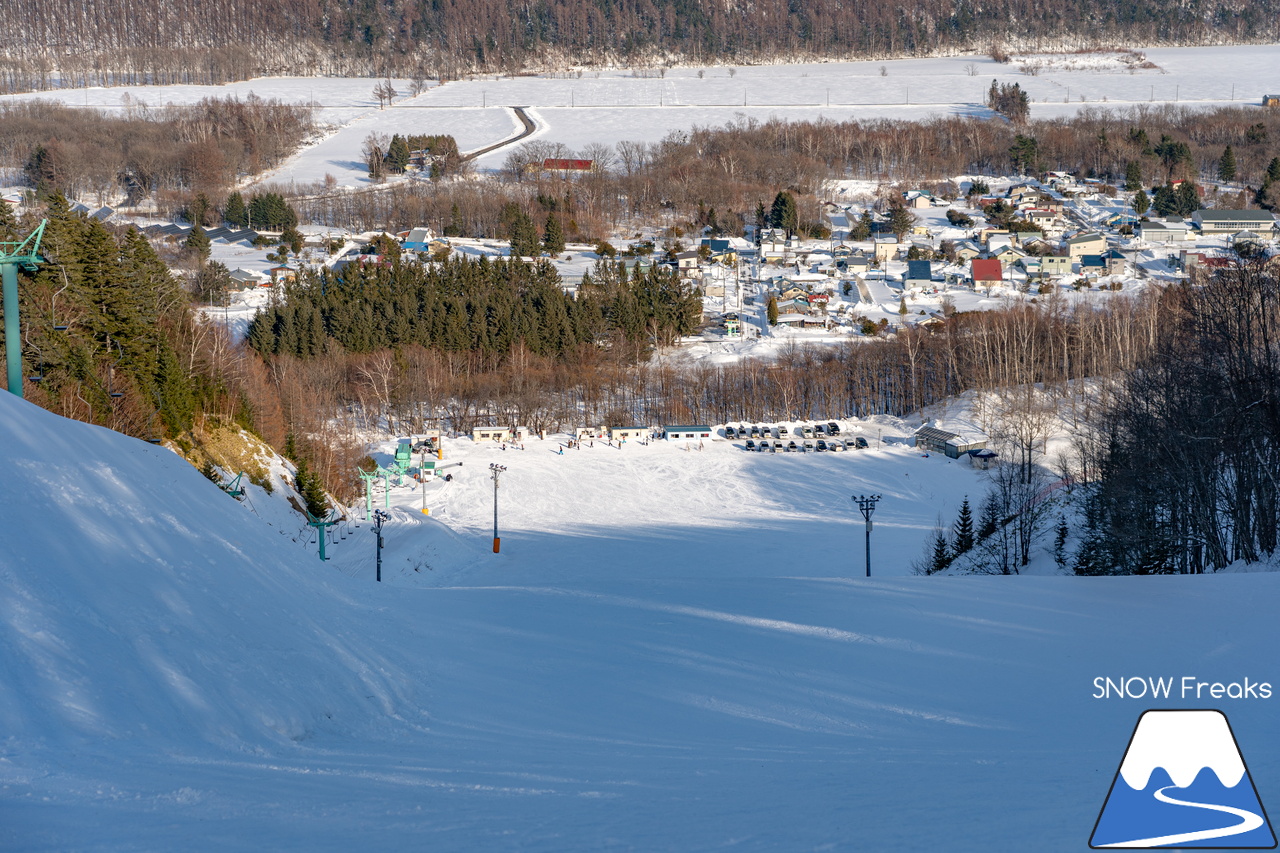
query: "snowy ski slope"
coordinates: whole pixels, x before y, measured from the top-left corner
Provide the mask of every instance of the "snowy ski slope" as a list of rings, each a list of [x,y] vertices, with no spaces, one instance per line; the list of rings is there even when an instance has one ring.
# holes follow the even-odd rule
[[[875,533],[888,573],[893,542],[905,549],[933,519],[926,505],[952,506],[978,475],[894,450],[770,458],[758,467],[722,443],[701,452],[661,448],[499,451],[450,443],[444,462],[463,461],[432,519],[408,524],[422,493],[394,494],[388,536],[389,581],[378,586],[347,551],[374,548],[367,525],[336,546],[332,565],[288,542],[166,450],[57,417],[0,394],[0,850],[688,850],[1081,851],[1145,700],[1093,700],[1095,676],[1163,675],[1274,681],[1276,574],[1121,579],[860,577],[860,531],[844,505],[851,490],[885,491]],[[1280,746],[1272,700],[1222,700],[1264,804],[1280,793]],[[502,458],[503,554],[489,553],[487,463]],[[896,470],[935,480],[932,491],[893,480]],[[1162,707],[1204,707],[1193,699],[1162,701]]]

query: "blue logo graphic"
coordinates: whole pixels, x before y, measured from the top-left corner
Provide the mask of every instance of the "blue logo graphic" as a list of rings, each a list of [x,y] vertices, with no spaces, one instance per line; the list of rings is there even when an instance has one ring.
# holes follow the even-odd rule
[[[1148,710],[1140,717],[1090,839],[1091,849],[1154,849],[1158,848],[1273,849],[1278,845],[1226,716],[1217,710]]]

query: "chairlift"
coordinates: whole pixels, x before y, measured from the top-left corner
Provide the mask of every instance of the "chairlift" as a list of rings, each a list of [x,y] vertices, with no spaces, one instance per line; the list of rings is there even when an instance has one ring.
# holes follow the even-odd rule
[[[227,494],[238,500],[242,499],[245,494],[245,488],[242,483],[244,473],[240,472],[237,476],[228,483],[221,487]]]

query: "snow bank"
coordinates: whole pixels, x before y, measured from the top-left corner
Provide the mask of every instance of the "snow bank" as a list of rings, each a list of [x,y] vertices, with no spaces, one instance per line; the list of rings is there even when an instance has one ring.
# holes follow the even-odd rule
[[[370,605],[350,598],[349,582],[302,561],[307,556],[170,451],[104,429],[64,420],[4,393],[0,398],[0,502],[4,509],[0,578],[0,727],[7,737],[71,744],[86,737],[254,746],[307,737],[314,729],[361,726],[368,717],[399,713],[412,703],[415,681],[347,625]]]

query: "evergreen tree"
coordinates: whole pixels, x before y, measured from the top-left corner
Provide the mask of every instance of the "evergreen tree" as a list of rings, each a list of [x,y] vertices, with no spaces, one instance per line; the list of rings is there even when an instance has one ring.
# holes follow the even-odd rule
[[[929,569],[928,574],[935,574],[945,570],[950,565],[952,558],[946,537],[939,528],[935,532]]]
[[[259,230],[275,230],[282,231],[287,228],[297,226],[298,220],[296,213],[280,194],[269,192],[253,196],[249,206],[249,227]]]
[[[1187,143],[1175,141],[1166,134],[1162,134],[1160,143],[1155,146],[1154,151],[1166,168],[1166,182],[1171,184],[1176,170],[1182,165],[1191,162],[1192,158],[1190,147]]]
[[[411,154],[407,141],[400,134],[394,134],[390,142],[385,157],[385,163],[387,171],[393,174],[404,174],[409,163]]]
[[[283,229],[281,236],[282,246],[285,246],[296,255],[300,254],[303,248],[305,242],[304,237],[301,233],[295,226],[291,225]]]
[[[68,189],[70,166],[67,153],[59,141],[53,140],[46,144],[35,146],[25,166],[25,176],[29,184],[35,188],[37,195],[43,197],[55,193],[60,193]]]
[[[1278,184],[1267,175],[1254,196],[1254,203],[1267,210],[1274,210],[1276,206],[1273,199],[1274,194],[1274,188]]]
[[[1196,185],[1188,180],[1181,182],[1176,191],[1176,207],[1177,213],[1185,218],[1190,216],[1202,207]]]
[[[957,556],[970,550],[975,543],[974,523],[969,501],[966,494],[952,530],[953,546],[953,553]]]
[[[540,252],[540,241],[536,227],[530,217],[521,210],[516,216],[511,228],[510,253],[512,257],[536,257]]]
[[[1275,157],[1270,162],[1267,168],[1266,177],[1272,182],[1280,182],[1280,157]]]
[[[297,472],[295,478],[295,488],[305,504],[305,508],[308,514],[317,519],[324,519],[328,513],[328,499],[319,476],[310,470],[305,461],[299,461],[297,465]]]
[[[449,237],[454,237],[463,236],[465,232],[458,205],[455,202],[451,207],[449,224],[444,228],[444,236]]]
[[[1124,189],[1131,192],[1135,192],[1142,189],[1142,177],[1141,166],[1139,162],[1131,160],[1126,165]]]
[[[165,343],[159,352],[158,392],[159,414],[169,436],[174,438],[193,427],[197,402],[193,385],[189,376],[185,371],[181,360],[171,346]]]
[[[1178,209],[1177,199],[1174,188],[1166,183],[1156,189],[1153,205],[1155,212],[1160,216],[1167,216],[1175,214]]]
[[[1133,206],[1135,211],[1140,217],[1145,215],[1150,208],[1151,204],[1149,198],[1142,189],[1138,189],[1135,194],[1133,200]]]
[[[1027,174],[1037,171],[1039,160],[1038,142],[1034,137],[1017,134],[1013,144],[1009,150],[1009,155],[1014,167],[1022,173]]]
[[[543,247],[548,254],[555,256],[565,251],[565,241],[559,220],[554,213],[549,213],[545,224],[543,242]]]
[[[778,324],[778,304],[775,296],[769,295],[766,305],[766,316],[767,322],[770,326]]]
[[[788,237],[792,236],[798,229],[798,210],[794,196],[785,190],[778,192],[774,199],[770,213],[770,222],[773,227],[784,229]]]
[[[1054,559],[1059,568],[1065,571],[1067,564],[1065,545],[1069,530],[1065,517],[1060,517],[1059,523],[1056,530],[1053,551]]]
[[[1237,166],[1235,156],[1232,148],[1229,144],[1225,149],[1218,163],[1218,171],[1219,179],[1224,182],[1230,182],[1235,180],[1237,173]]]
[[[870,239],[873,231],[874,223],[869,209],[864,209],[857,222],[850,231],[850,239],[854,241],[861,242],[866,241]]]
[[[901,241],[914,226],[917,217],[907,208],[900,198],[895,197],[891,205],[889,217],[889,229]]]
[[[11,205],[7,203],[0,203],[0,241],[13,241],[18,239],[18,225]]]
[[[1096,576],[1110,574],[1105,547],[1096,532],[1085,538],[1076,552],[1073,567],[1075,574],[1085,576]]]
[[[987,495],[984,499],[980,508],[978,524],[978,539],[983,540],[996,533],[1000,526],[1000,511],[995,499],[991,495]]]
[[[207,221],[207,217],[212,207],[206,194],[200,191],[187,206],[186,211],[186,219],[194,225],[204,226]]]
[[[766,211],[762,201],[757,201],[754,218],[756,229],[755,234],[757,246],[759,245],[762,235],[763,229],[769,225]]]
[[[228,196],[223,213],[223,220],[231,225],[242,228],[247,227],[248,223],[248,211],[245,205],[243,197],[240,192],[234,191]]]
[[[211,241],[200,224],[195,224],[183,244],[184,248],[191,252],[202,261],[207,260],[211,251]]]
[[[905,317],[908,312],[908,308],[905,300],[905,296],[900,298],[900,304],[898,310],[899,316]]]

